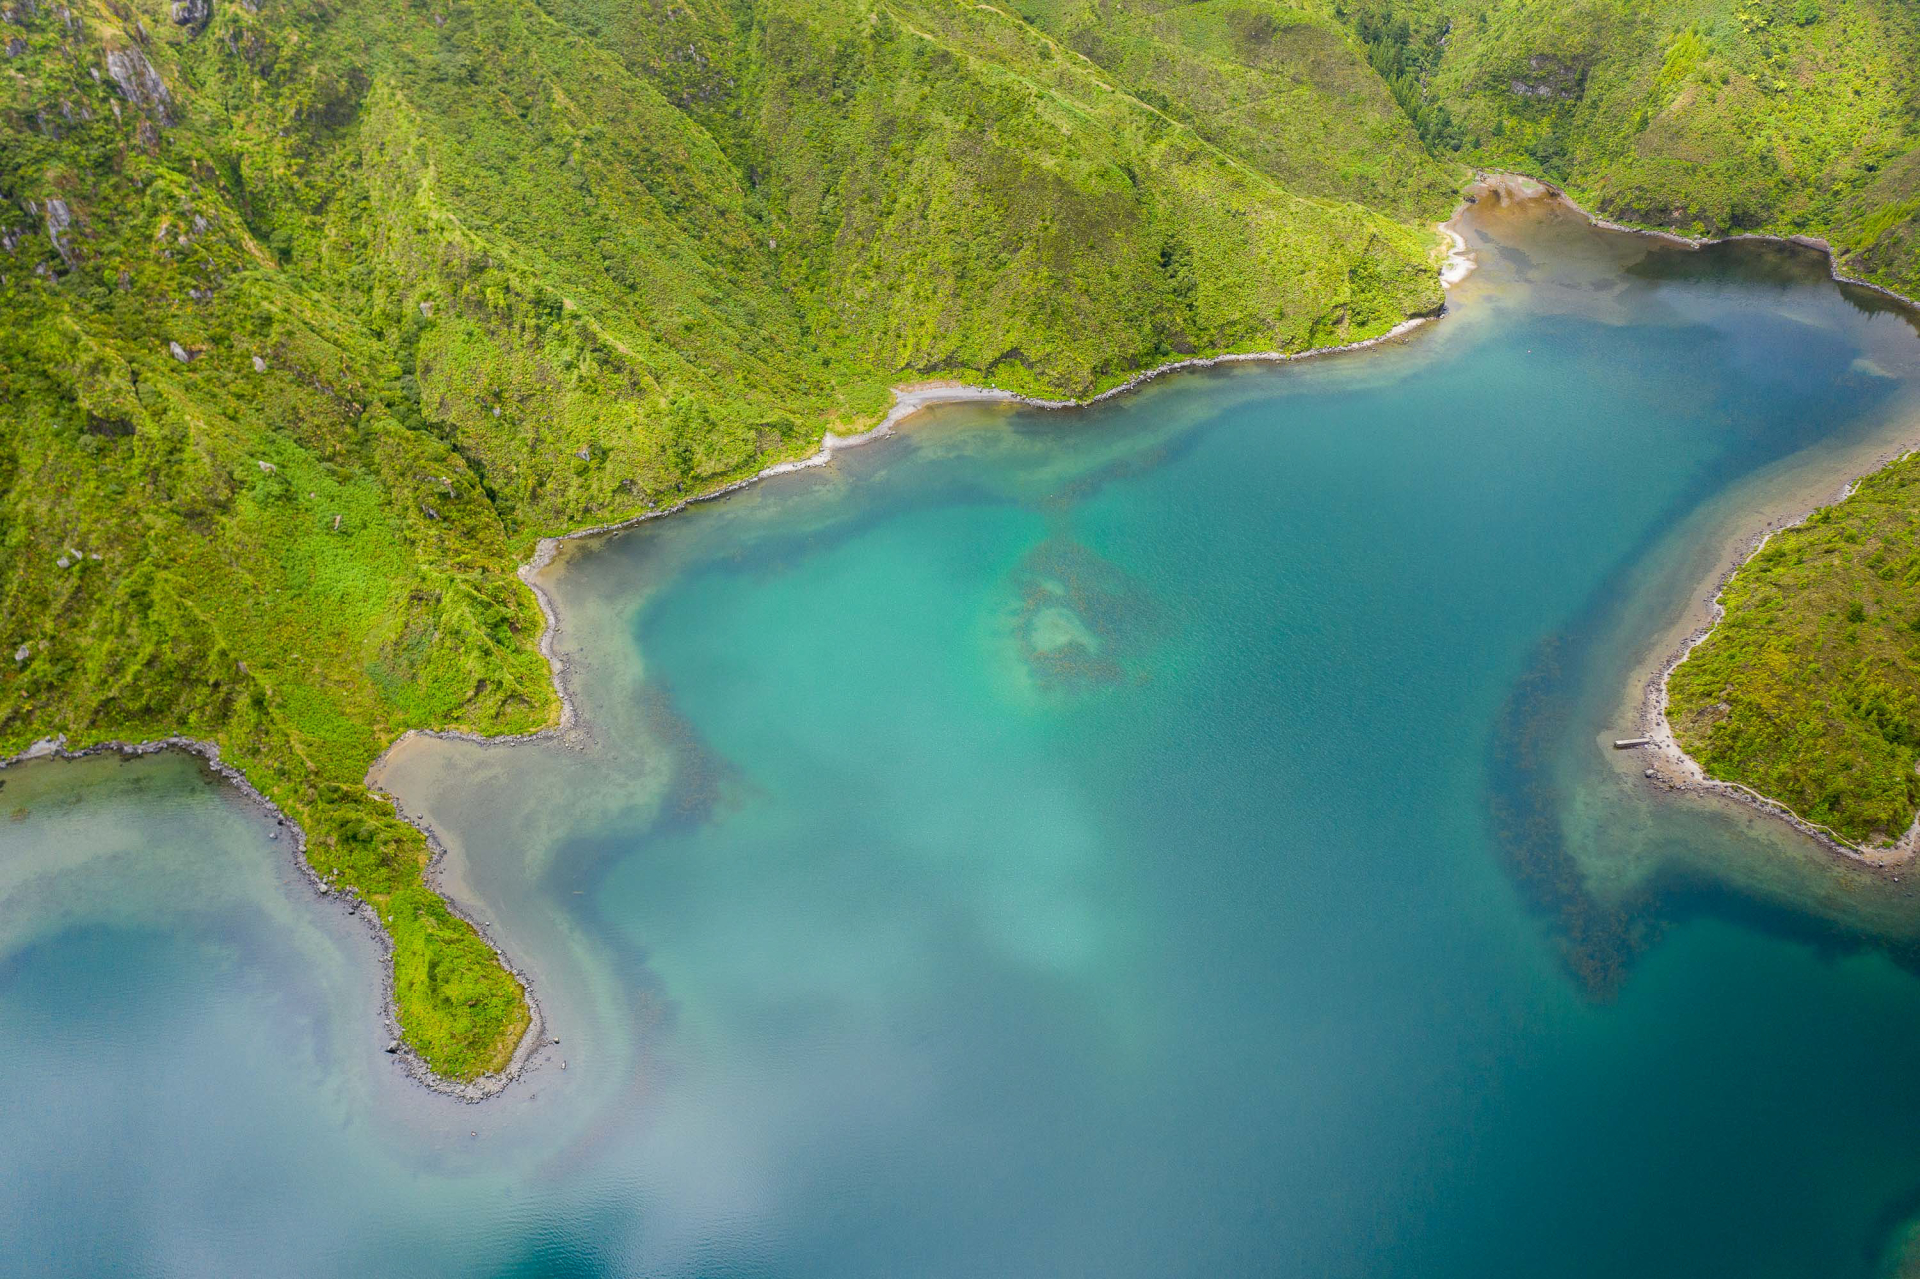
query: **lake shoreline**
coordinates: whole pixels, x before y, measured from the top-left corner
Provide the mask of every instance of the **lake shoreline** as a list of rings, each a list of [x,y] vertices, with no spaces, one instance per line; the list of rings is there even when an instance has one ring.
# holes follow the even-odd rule
[[[408,814],[399,800],[374,781],[398,749],[418,738],[461,742],[491,749],[541,742],[563,742],[584,729],[578,702],[569,684],[567,660],[558,645],[561,621],[556,601],[539,579],[566,542],[622,532],[752,486],[764,480],[825,465],[841,450],[858,447],[892,435],[898,425],[932,406],[961,403],[998,403],[1051,410],[1084,409],[1134,390],[1164,375],[1241,363],[1284,363],[1376,348],[1443,317],[1445,302],[1436,313],[1410,317],[1373,338],[1300,352],[1237,353],[1185,359],[1144,371],[1108,390],[1082,400],[1051,400],[951,380],[903,384],[893,387],[894,403],[879,424],[849,437],[825,431],[819,448],[805,458],[779,463],[715,489],[630,518],[539,539],[532,557],[515,571],[534,596],[546,622],[537,649],[545,660],[560,711],[554,724],[531,732],[491,736],[458,729],[411,729],[394,739],[369,766],[364,780],[370,791],[393,805],[397,815],[421,831],[431,851],[428,885],[477,931],[521,984],[530,1010],[530,1025],[506,1070],[465,1086],[435,1075],[415,1056],[407,1068],[430,1087],[463,1101],[476,1102],[497,1094],[518,1077],[547,1036],[530,976],[513,967],[483,925],[440,890],[437,871],[448,850],[427,822]],[[1440,227],[1450,246],[1439,268],[1443,289],[1470,275],[1475,263],[1463,237],[1451,230],[1452,218]],[[386,978],[391,1006],[391,965]]]
[[[1831,242],[1821,237],[1802,234],[1783,235],[1763,232],[1743,232],[1717,237],[1694,237],[1656,228],[1635,226],[1608,219],[1582,206],[1563,189],[1550,182],[1517,172],[1486,171],[1476,180],[1498,188],[1503,181],[1520,184],[1520,194],[1526,198],[1550,197],[1577,213],[1592,225],[1605,230],[1659,240],[1674,246],[1697,251],[1728,243],[1753,242],[1791,245],[1821,252],[1826,258],[1829,278],[1836,283],[1866,288],[1920,312],[1920,301],[1873,281],[1840,273]]]
[[[472,926],[507,971],[521,982],[530,1020],[505,1067],[464,1082],[437,1073],[404,1041],[400,1026],[392,960],[393,939],[381,926],[372,907],[351,887],[338,888],[325,882],[307,858],[305,829],[255,786],[240,769],[222,759],[218,743],[179,735],[140,742],[110,740],[70,750],[65,734],[39,740],[0,761],[0,770],[37,760],[76,760],[113,755],[131,759],[175,750],[196,757],[211,772],[238,790],[243,803],[274,822],[273,842],[286,830],[295,868],[316,897],[331,903],[346,902],[346,913],[359,921],[376,940],[382,962],[381,1025],[387,1037],[386,1055],[396,1058],[410,1079],[432,1092],[472,1104],[498,1094],[523,1075],[546,1040],[544,1020],[528,976],[513,964],[483,923],[441,888],[437,867],[446,851],[432,831],[395,806],[398,815],[424,833],[432,856],[423,874],[428,886],[454,914]]]
[[[619,533],[729,495],[775,477],[828,464],[837,452],[865,445],[894,434],[897,426],[927,409],[947,404],[992,403],[1054,411],[1091,408],[1169,374],[1243,363],[1287,363],[1371,349],[1400,338],[1445,316],[1445,304],[1435,313],[1409,317],[1382,334],[1360,341],[1296,352],[1269,351],[1186,358],[1146,370],[1105,391],[1083,399],[1049,399],[946,379],[893,386],[894,404],[877,425],[849,437],[826,431],[818,450],[805,457],[775,464],[722,486],[628,518],[538,539],[533,556],[515,571],[533,593],[546,621],[538,649],[546,660],[560,712],[554,724],[526,733],[490,735],[459,729],[410,728],[387,747],[368,769],[369,779],[381,769],[396,749],[417,737],[498,748],[561,739],[581,724],[577,700],[565,682],[566,658],[555,648],[560,622],[555,602],[538,578],[567,542]],[[1441,224],[1452,245],[1440,269],[1444,288],[1465,278],[1474,267],[1464,239]]]
[[[1046,400],[1000,389],[943,380],[894,386],[894,404],[877,425],[848,437],[827,430],[817,451],[803,458],[777,464],[713,490],[631,518],[540,539],[532,557],[515,571],[534,595],[546,622],[537,648],[545,660],[560,709],[556,723],[531,732],[490,736],[454,729],[410,729],[391,742],[370,765],[364,780],[370,792],[392,805],[398,817],[422,832],[431,854],[422,875],[427,886],[491,948],[502,967],[520,983],[529,1021],[504,1068],[464,1082],[435,1072],[401,1036],[392,962],[393,941],[352,889],[335,889],[322,879],[305,856],[306,831],[236,768],[222,760],[217,742],[177,735],[138,742],[110,740],[71,750],[65,734],[38,740],[0,762],[0,769],[40,759],[73,760],[111,754],[136,757],[174,749],[193,755],[240,791],[243,799],[290,833],[295,862],[317,898],[345,900],[377,940],[383,962],[381,1017],[388,1053],[416,1083],[433,1092],[471,1105],[495,1097],[532,1068],[541,1049],[551,1044],[532,976],[515,965],[484,923],[443,889],[440,870],[448,849],[427,822],[409,813],[398,799],[372,781],[397,748],[417,737],[465,742],[491,748],[559,740],[580,726],[578,704],[568,684],[566,660],[557,647],[560,620],[555,601],[538,579],[565,542],[619,532],[725,496],[767,479],[824,465],[840,450],[861,446],[894,433],[895,426],[932,406],[957,403],[1003,403],[1056,410],[1088,407],[1133,390],[1166,374],[1233,363],[1286,362],[1374,348],[1444,315],[1444,305],[1438,313],[1411,317],[1374,338],[1296,353],[1262,352],[1186,359],[1145,371],[1111,389],[1083,400]],[[1464,242],[1450,233],[1454,246],[1446,261],[1453,266],[1465,253]]]
[[[1777,533],[1802,524],[1815,513],[1848,498],[1863,478],[1913,453],[1912,447],[1888,451],[1861,473],[1846,482],[1835,497],[1808,505],[1796,503],[1794,512],[1768,520],[1760,530],[1736,539],[1737,553],[1709,581],[1711,591],[1708,620],[1690,630],[1647,674],[1643,663],[1634,676],[1641,685],[1636,735],[1649,739],[1647,745],[1622,751],[1644,760],[1649,754],[1655,762],[1642,768],[1643,781],[1668,793],[1712,797],[1727,800],[1776,820],[1802,834],[1833,855],[1876,870],[1897,870],[1911,863],[1920,851],[1920,815],[1893,844],[1875,849],[1855,844],[1828,827],[1809,821],[1782,802],[1745,785],[1712,776],[1679,743],[1669,717],[1669,685],[1672,674],[1718,626],[1725,615],[1724,594],[1727,587]]]
[[[1880,849],[1855,844],[1831,829],[1803,818],[1784,803],[1740,783],[1714,777],[1680,745],[1668,717],[1670,677],[1675,669],[1712,633],[1724,616],[1723,595],[1728,584],[1757,555],[1775,533],[1800,524],[1817,511],[1845,500],[1863,479],[1910,455],[1920,443],[1910,446],[1890,449],[1846,482],[1836,497],[1806,505],[1801,502],[1736,542],[1736,555],[1704,583],[1711,588],[1710,618],[1690,632],[1658,662],[1651,676],[1635,675],[1643,685],[1636,735],[1651,739],[1646,748],[1657,762],[1643,771],[1643,780],[1670,792],[1712,796],[1729,800],[1784,823],[1835,855],[1875,869],[1897,869],[1911,863],[1920,852],[1920,814],[1898,840]],[[1566,206],[1596,228],[1645,237],[1693,251],[1741,241],[1791,245],[1823,253],[1831,282],[1868,288],[1918,313],[1920,301],[1873,282],[1841,273],[1830,241],[1815,236],[1744,233],[1720,237],[1690,237],[1673,232],[1618,223],[1588,210],[1554,184],[1524,174],[1487,171],[1477,181],[1504,195],[1523,199],[1550,198]]]
[[[582,724],[577,701],[569,686],[566,660],[556,645],[561,623],[554,599],[538,579],[565,542],[620,532],[730,494],[767,479],[828,464],[836,452],[887,437],[904,421],[934,406],[959,403],[998,403],[1051,410],[1085,409],[1133,391],[1168,374],[1242,363],[1286,363],[1377,348],[1445,316],[1445,299],[1430,313],[1412,315],[1375,337],[1297,352],[1268,351],[1185,358],[1144,370],[1113,387],[1084,399],[1049,399],[946,379],[896,385],[890,410],[872,428],[846,437],[826,430],[815,453],[781,463],[668,506],[621,520],[538,539],[533,556],[515,571],[535,596],[546,623],[537,648],[546,661],[559,708],[555,723],[531,732],[490,736],[457,729],[409,729],[386,746],[370,765],[363,781],[371,793],[391,804],[397,816],[423,833],[431,855],[422,873],[427,886],[490,947],[501,966],[520,983],[529,1021],[504,1068],[465,1082],[438,1074],[405,1043],[400,1032],[392,958],[393,940],[351,888],[335,889],[319,876],[305,856],[306,832],[235,767],[221,760],[218,743],[178,735],[141,742],[107,741],[69,750],[65,734],[39,740],[0,762],[0,769],[37,759],[77,759],[109,753],[132,757],[179,749],[197,757],[291,835],[295,859],[311,889],[321,898],[343,897],[378,940],[383,961],[381,1022],[388,1037],[386,1051],[418,1085],[471,1105],[498,1095],[534,1066],[536,1056],[552,1043],[531,975],[515,966],[484,923],[442,889],[441,867],[449,851],[434,830],[373,781],[395,750],[419,736],[496,748],[564,739]],[[1449,243],[1438,269],[1443,291],[1471,272],[1475,263],[1463,237],[1450,229],[1452,218],[1438,228]]]
[[[567,657],[560,644],[561,620],[556,600],[541,579],[566,542],[625,531],[784,474],[828,464],[839,451],[882,440],[919,413],[946,404],[989,403],[1053,411],[1092,408],[1171,374],[1237,364],[1284,363],[1379,348],[1443,317],[1449,307],[1444,301],[1435,312],[1411,316],[1372,338],[1298,352],[1262,351],[1182,358],[1139,372],[1111,388],[1081,399],[1051,399],[947,379],[893,386],[893,404],[877,424],[846,437],[826,430],[816,450],[659,509],[539,539],[530,558],[515,569],[540,606],[545,623],[538,643],[559,707],[554,723],[532,732],[491,736],[458,729],[412,728],[388,744],[367,770],[365,785],[424,835],[431,855],[422,873],[428,887],[479,935],[522,988],[529,1021],[504,1069],[465,1083],[439,1075],[400,1041],[391,958],[393,941],[355,897],[324,882],[304,857],[305,833],[236,769],[220,760],[216,743],[178,736],[140,743],[108,742],[68,751],[64,738],[43,740],[1,763],[0,767],[38,757],[73,758],[108,753],[138,756],[172,748],[194,753],[291,834],[297,863],[316,894],[327,899],[345,895],[350,907],[379,939],[384,960],[382,1015],[390,1052],[413,1080],[433,1091],[472,1104],[499,1094],[531,1067],[549,1036],[532,977],[515,966],[482,920],[447,894],[440,879],[448,849],[425,819],[415,816],[374,780],[396,750],[417,736],[501,748],[542,741],[564,741],[584,727]],[[1787,806],[1739,784],[1712,778],[1678,744],[1666,714],[1669,675],[1720,621],[1720,593],[1776,530],[1799,522],[1831,501],[1796,504],[1790,518],[1772,519],[1758,532],[1738,540],[1738,554],[1713,577],[1712,615],[1658,661],[1641,690],[1639,724],[1656,764],[1646,782],[1667,791],[1725,798],[1784,822],[1837,855],[1876,868],[1902,866],[1920,852],[1920,819],[1891,850],[1864,850],[1792,812]],[[1639,235],[1695,250],[1736,239],[1786,243],[1826,252],[1829,277],[1838,283],[1861,284],[1911,307],[1917,304],[1887,288],[1839,274],[1830,245],[1813,237],[1748,234],[1706,240],[1619,224],[1587,211],[1558,187],[1523,174],[1485,172],[1463,189],[1463,202],[1438,229],[1448,243],[1437,270],[1444,290],[1470,275],[1477,262],[1454,223],[1465,208],[1488,191],[1513,200],[1557,200],[1602,230]],[[1895,450],[1858,474],[1872,474],[1901,454]]]

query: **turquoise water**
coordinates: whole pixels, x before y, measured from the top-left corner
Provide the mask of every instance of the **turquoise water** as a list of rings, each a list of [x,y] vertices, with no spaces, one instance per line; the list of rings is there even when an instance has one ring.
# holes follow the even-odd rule
[[[1920,1040],[1908,886],[1841,867],[1747,816],[1654,795],[1600,743],[1623,726],[1635,673],[1666,644],[1742,529],[1830,490],[1919,427],[1914,329],[1801,254],[1746,248],[1691,255],[1593,231],[1551,211],[1480,208],[1467,224],[1481,263],[1446,320],[1381,351],[1176,377],[1087,413],[945,408],[895,438],[634,532],[570,547],[550,573],[585,725],[565,741],[504,749],[414,741],[380,777],[447,837],[449,881],[532,972],[558,1046],[497,1102],[462,1107],[414,1088],[380,1051],[378,958],[357,925],[304,890],[266,823],[185,758],[8,769],[0,820],[0,1023],[12,1048],[0,1103],[0,1239],[15,1273],[625,1275],[1871,1276],[1887,1269],[1920,1202],[1920,1114],[1902,1088]]]

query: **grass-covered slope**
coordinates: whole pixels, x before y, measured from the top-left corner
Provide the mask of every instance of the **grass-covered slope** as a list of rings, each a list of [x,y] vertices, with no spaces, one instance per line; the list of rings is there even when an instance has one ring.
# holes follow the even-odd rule
[[[1327,20],[1298,36],[1274,5],[1209,10],[1181,26],[1128,17],[1139,42],[1108,65],[1014,12],[953,0],[327,0],[5,0],[0,5],[0,703],[0,755],[57,733],[74,745],[181,733],[208,739],[307,830],[314,869],[371,901],[394,941],[397,1008],[406,1041],[442,1074],[465,1079],[503,1065],[528,1021],[523,995],[483,942],[423,884],[424,840],[363,788],[366,767],[399,732],[423,725],[509,733],[553,723],[557,707],[536,647],[542,618],[513,569],[540,536],[654,510],[813,449],[824,429],[873,421],[896,381],[948,375],[1052,395],[1084,395],[1180,353],[1312,346],[1370,336],[1440,303],[1428,226],[1446,181],[1358,70],[1358,48]],[[1262,141],[1262,121],[1285,116],[1299,135]],[[1136,53],[1172,49],[1177,75]],[[1279,25],[1233,26],[1242,9]]]
[[[1724,594],[1725,618],[1671,674],[1670,715],[1680,742],[1714,776],[1746,784],[1858,844],[1882,844],[1905,833],[1920,806],[1920,577],[1920,458],[1907,458],[1865,479],[1849,498],[1778,534],[1732,579]]]
[[[1086,395],[1179,353],[1302,348],[1370,335],[1440,305],[1429,227],[1400,225],[1356,205],[1301,197],[1158,111],[1024,22],[986,6],[925,2],[881,7],[781,4],[757,19],[747,73],[761,155],[749,164],[768,203],[781,280],[808,303],[807,323],[817,343],[886,378],[959,374],[1034,393]]]
[[[1299,193],[1356,201],[1406,220],[1445,218],[1456,202],[1461,177],[1458,164],[1429,155],[1412,121],[1368,61],[1364,47],[1332,16],[1274,0],[1209,0],[1171,5],[1155,0],[1020,0],[1019,11],[1071,48],[1131,85],[1138,96]]]
[[[1521,170],[1561,184],[1585,206],[1619,221],[1707,237],[1752,230],[1830,239],[1842,270],[1910,294],[1920,290],[1920,74],[1920,9],[1906,0],[1681,0],[1655,5],[1616,0],[1348,0],[1340,6],[1378,64],[1409,69],[1398,95],[1428,117],[1430,139],[1481,165]]]

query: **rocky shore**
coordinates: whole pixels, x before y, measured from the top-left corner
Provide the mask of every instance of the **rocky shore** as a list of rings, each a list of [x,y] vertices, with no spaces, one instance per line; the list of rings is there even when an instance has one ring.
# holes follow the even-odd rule
[[[1776,532],[1803,522],[1815,511],[1849,497],[1860,477],[1853,478],[1832,499],[1813,503],[1789,516],[1773,519],[1743,541],[1737,554],[1713,582],[1709,618],[1664,657],[1644,683],[1639,701],[1637,735],[1648,739],[1647,746],[1632,748],[1644,781],[1669,792],[1709,795],[1733,801],[1782,821],[1831,852],[1869,866],[1887,868],[1906,866],[1920,851],[1920,816],[1898,840],[1881,848],[1856,844],[1829,828],[1803,818],[1784,803],[1740,783],[1713,777],[1679,745],[1668,716],[1670,676],[1724,617],[1724,589]],[[1512,199],[1555,199],[1598,228],[1654,239],[1692,250],[1740,240],[1789,244],[1824,252],[1831,280],[1870,289],[1919,311],[1920,303],[1883,286],[1839,272],[1831,244],[1814,236],[1747,233],[1715,238],[1692,238],[1669,231],[1619,224],[1585,209],[1557,186],[1520,173],[1482,173],[1476,184]],[[1898,448],[1882,455],[1860,475],[1874,473],[1909,453]]]
[[[1849,497],[1859,481],[1850,480],[1830,501],[1817,502],[1794,515],[1772,520],[1742,542],[1739,552],[1713,583],[1708,621],[1692,630],[1675,649],[1665,656],[1641,689],[1638,735],[1648,739],[1648,746],[1633,748],[1636,759],[1643,761],[1642,779],[1668,792],[1708,795],[1730,800],[1782,821],[1834,854],[1877,868],[1896,868],[1909,864],[1920,850],[1920,817],[1892,844],[1882,847],[1860,846],[1829,828],[1803,818],[1784,803],[1740,783],[1714,778],[1680,746],[1668,716],[1670,676],[1724,618],[1724,590],[1776,533],[1804,522],[1813,512]],[[1871,473],[1911,454],[1906,449],[1883,454],[1865,473]]]

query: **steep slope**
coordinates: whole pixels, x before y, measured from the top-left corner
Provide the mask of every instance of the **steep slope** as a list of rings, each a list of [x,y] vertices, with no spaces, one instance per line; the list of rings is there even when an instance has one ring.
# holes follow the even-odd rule
[[[1430,261],[1431,231],[1405,228],[1353,205],[1300,197],[1131,96],[1026,24],[988,7],[925,2],[873,10],[802,4],[770,6],[757,28],[752,77],[768,168],[765,183],[785,281],[800,295],[814,298],[813,331],[888,375],[962,373],[1028,392],[1087,394],[1177,353],[1304,348],[1377,332],[1441,302]]]
[[[1364,50],[1334,17],[1275,0],[1202,0],[1178,5],[1147,0],[1024,0],[1017,6],[1027,18],[1126,83],[1137,95],[1297,192],[1359,202],[1404,220],[1443,219],[1456,201],[1461,179],[1457,165],[1431,157],[1388,86],[1367,62]]]
[[[1416,110],[1446,110],[1437,133],[1478,164],[1522,170],[1561,184],[1584,205],[1612,219],[1706,237],[1751,230],[1831,239],[1842,270],[1909,293],[1920,291],[1920,248],[1914,218],[1920,210],[1920,10],[1902,0],[1688,0],[1653,6],[1610,0],[1357,0],[1341,7],[1378,67],[1409,69],[1400,96]]]
[[[429,724],[499,734],[551,724],[557,707],[537,650],[539,611],[512,571],[540,536],[655,510],[813,449],[825,429],[873,421],[898,380],[952,375],[1050,395],[1084,395],[1176,353],[1304,347],[1368,336],[1438,304],[1427,198],[1356,204],[1266,156],[1238,157],[1233,134],[1203,134],[1015,14],[962,2],[487,0],[435,5],[364,0],[101,0],[0,3],[0,543],[0,755],[56,733],[74,746],[183,733],[210,741],[307,831],[315,871],[368,900],[395,943],[396,1007],[406,1043],[444,1076],[468,1079],[505,1063],[528,1020],[518,983],[422,880],[424,840],[363,788],[366,767],[399,732]]]

